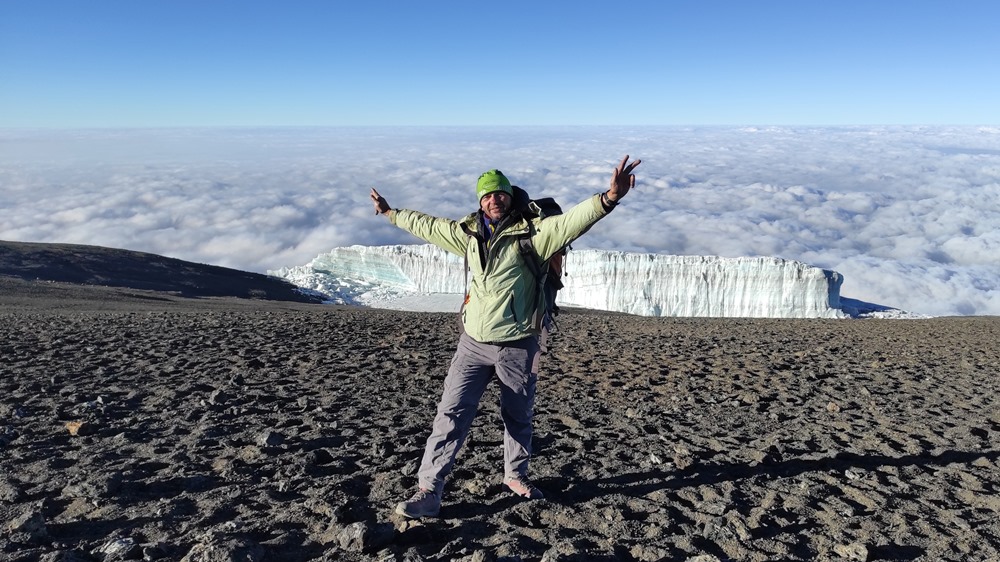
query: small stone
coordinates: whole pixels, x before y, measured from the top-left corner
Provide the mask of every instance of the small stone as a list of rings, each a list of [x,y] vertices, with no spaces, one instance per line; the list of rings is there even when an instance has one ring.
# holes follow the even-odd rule
[[[103,497],[109,497],[115,494],[121,487],[123,479],[121,472],[116,472],[109,474],[95,474],[86,476],[87,480],[81,482],[69,484],[62,489],[62,497],[75,498],[84,498],[93,499]]]
[[[828,412],[833,413],[837,413],[841,411],[841,410],[840,406],[836,403],[831,401],[832,402],[829,402],[826,408]]]
[[[64,424],[71,436],[83,436],[92,434],[94,431],[94,424],[86,421],[71,421]]]
[[[377,550],[388,545],[393,539],[395,535],[395,528],[389,523],[373,524],[365,522],[355,522],[344,527],[337,538],[342,550],[357,552],[368,552]]]
[[[669,553],[665,550],[661,548],[642,545],[638,545],[633,547],[630,551],[632,557],[639,562],[658,562],[662,560],[667,560]]]
[[[494,562],[494,558],[490,552],[485,550],[476,550],[469,558],[469,562]]]
[[[40,511],[34,510],[30,510],[16,517],[9,522],[6,529],[11,533],[16,535],[21,534],[25,535],[32,540],[44,539],[48,534],[44,517]]]
[[[227,561],[258,562],[263,561],[265,553],[263,548],[258,544],[243,540],[218,541],[210,538],[208,542],[196,544],[181,560],[181,562],[206,562]]]
[[[303,462],[305,466],[320,466],[329,464],[335,460],[332,454],[325,449],[317,449],[306,452],[303,457]]]
[[[753,451],[750,455],[751,459],[757,463],[762,464],[775,464],[781,462],[783,458],[783,454],[781,448],[774,444],[772,444],[767,446],[762,450]]]
[[[13,482],[7,478],[3,477],[0,477],[0,502],[6,502],[13,503],[19,501],[23,495],[23,491]]]
[[[231,397],[225,392],[217,389],[210,394],[208,402],[212,405],[221,405],[226,403]]]
[[[94,554],[102,554],[105,561],[128,560],[138,559],[141,555],[141,547],[136,543],[134,539],[126,537],[109,541],[100,547],[94,550]]]
[[[860,543],[852,543],[850,544],[843,544],[833,547],[833,551],[843,558],[847,558],[849,560],[857,560],[860,562],[865,562],[868,558],[868,547]]]
[[[571,543],[567,542],[560,542],[546,550],[542,555],[541,562],[567,562],[579,559],[584,553],[578,551],[576,547]]]
[[[752,540],[753,536],[745,521],[737,516],[733,516],[729,522],[729,527],[741,541],[748,542]],[[735,510],[729,513],[736,513]]]
[[[473,478],[462,482],[462,487],[465,491],[474,496],[485,496],[490,487],[490,485],[483,478]]]
[[[860,543],[852,543],[847,545],[838,545],[833,548],[834,552],[840,556],[849,560],[864,562],[868,560],[869,552],[867,547]]]
[[[409,548],[403,555],[401,562],[424,562],[426,559],[417,552],[414,548]],[[483,562],[493,562],[493,560],[491,559]]]
[[[283,435],[274,431],[266,430],[259,434],[257,438],[257,442],[260,446],[273,447],[280,446],[285,440]]]
[[[419,462],[414,460],[407,463],[400,469],[400,473],[404,476],[408,476],[412,475],[416,473],[419,467]]]
[[[721,562],[717,556],[710,554],[702,554],[687,559],[686,562]]]
[[[674,466],[679,470],[683,470],[689,467],[693,464],[693,460],[690,456],[674,455],[673,462]]]
[[[147,545],[142,548],[142,560],[147,561],[151,561],[166,558],[166,551],[160,544],[152,544],[151,545]]]
[[[385,458],[392,455],[394,451],[391,443],[377,441],[372,445],[371,454],[374,458]]]
[[[729,506],[725,501],[704,501],[696,503],[695,508],[701,512],[712,515],[723,515],[728,510]]]
[[[11,444],[18,438],[19,434],[13,427],[7,426],[0,430],[0,447],[5,447]]]

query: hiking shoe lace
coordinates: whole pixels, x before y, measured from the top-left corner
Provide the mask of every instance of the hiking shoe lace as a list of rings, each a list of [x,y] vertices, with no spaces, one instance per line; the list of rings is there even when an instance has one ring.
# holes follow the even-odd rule
[[[504,483],[514,494],[529,499],[540,499],[544,498],[544,494],[525,476],[518,476],[514,477],[509,477],[505,478]]]
[[[396,513],[409,518],[434,517],[438,516],[440,511],[440,498],[430,490],[421,489],[408,500],[397,504]]]

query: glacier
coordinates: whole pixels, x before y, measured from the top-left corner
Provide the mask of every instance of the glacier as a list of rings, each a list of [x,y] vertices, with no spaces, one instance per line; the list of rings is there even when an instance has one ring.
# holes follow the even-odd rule
[[[778,257],[751,257],[685,256],[598,250],[571,250],[564,263],[564,286],[557,299],[558,305],[649,316],[682,317],[815,318],[843,318],[863,316],[892,316],[891,308],[840,297],[843,277],[837,272]],[[269,271],[268,274],[288,280],[304,290],[319,293],[330,303],[410,310],[459,311],[466,284],[464,259],[427,244],[407,245],[339,247],[318,256],[306,265]]]

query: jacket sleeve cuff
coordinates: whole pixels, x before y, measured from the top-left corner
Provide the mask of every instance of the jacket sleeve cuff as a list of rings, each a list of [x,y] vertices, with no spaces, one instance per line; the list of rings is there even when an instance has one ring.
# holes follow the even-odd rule
[[[604,201],[603,193],[599,193],[594,196],[595,206],[603,216],[609,214],[614,208],[618,204],[607,206]]]

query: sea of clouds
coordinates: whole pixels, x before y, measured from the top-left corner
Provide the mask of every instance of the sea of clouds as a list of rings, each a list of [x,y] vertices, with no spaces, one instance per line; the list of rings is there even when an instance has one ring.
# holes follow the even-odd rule
[[[573,247],[685,255],[778,256],[837,271],[845,276],[841,295],[930,315],[1000,315],[1000,127],[790,127],[334,128],[63,130],[0,130],[0,240],[79,243],[132,249],[257,272],[301,265],[336,246],[419,243],[374,214],[367,194],[374,185],[392,205],[457,218],[475,209],[474,185],[480,172],[499,167],[518,185],[569,204],[606,189],[613,167],[625,153],[642,159],[635,193]]]

